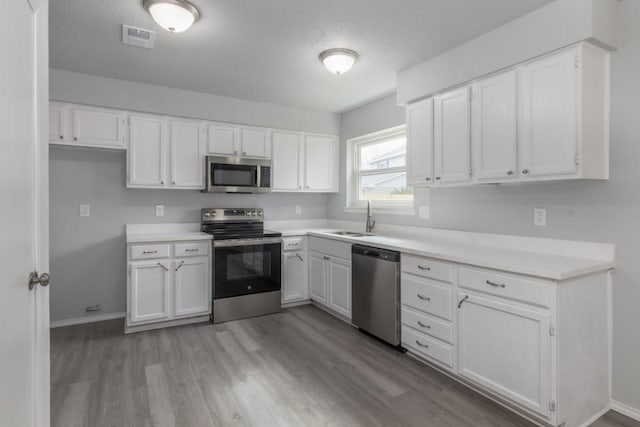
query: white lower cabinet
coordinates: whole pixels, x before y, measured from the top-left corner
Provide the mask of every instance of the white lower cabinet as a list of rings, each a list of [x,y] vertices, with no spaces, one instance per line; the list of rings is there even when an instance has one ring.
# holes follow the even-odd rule
[[[348,318],[351,318],[351,261],[334,257],[330,257],[328,264],[329,274],[328,272],[329,304],[330,308]]]
[[[196,320],[211,313],[211,261],[209,247],[210,243],[196,242],[164,243],[145,243],[128,245],[128,270],[127,311],[125,326],[125,332],[148,329],[170,325],[172,321],[179,321],[183,323],[192,317]]]
[[[310,252],[309,257],[309,285],[310,299],[321,304],[326,305],[327,301],[327,272],[326,261],[330,258],[325,255],[315,252]]]
[[[309,256],[309,283],[310,299],[322,305],[346,318],[351,320],[351,260],[345,257],[350,257],[351,244],[326,239],[311,237],[309,245],[310,249]]]

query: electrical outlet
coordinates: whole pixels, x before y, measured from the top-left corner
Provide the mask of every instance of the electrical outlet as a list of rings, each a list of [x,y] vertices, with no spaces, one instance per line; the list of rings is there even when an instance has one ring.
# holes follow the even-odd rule
[[[296,205],[295,208],[295,213],[296,215],[300,215],[302,210],[302,209],[301,205]]]
[[[79,205],[79,216],[82,217],[89,217],[90,215],[90,205],[86,204],[83,204]]]
[[[546,226],[547,224],[547,210],[544,208],[534,208],[534,215],[533,222],[534,226]]]
[[[156,216],[164,216],[164,206],[162,205],[156,205],[155,208],[155,212]]]
[[[98,312],[102,310],[102,305],[100,304],[94,304],[96,305],[91,305],[86,307],[85,311],[88,312]]]
[[[430,207],[428,206],[420,206],[419,209],[419,218],[422,219],[430,219]]]

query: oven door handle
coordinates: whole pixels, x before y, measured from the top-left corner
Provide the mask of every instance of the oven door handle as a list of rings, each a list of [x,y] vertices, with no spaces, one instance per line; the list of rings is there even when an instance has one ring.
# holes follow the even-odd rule
[[[259,245],[274,244],[280,244],[283,240],[280,238],[262,238],[258,239],[238,239],[220,240],[218,241],[214,240],[213,245],[215,247],[226,247],[249,246]]]

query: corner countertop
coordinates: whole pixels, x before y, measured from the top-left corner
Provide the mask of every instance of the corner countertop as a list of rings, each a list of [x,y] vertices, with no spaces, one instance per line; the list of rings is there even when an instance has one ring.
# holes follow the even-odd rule
[[[166,224],[126,224],[126,239],[127,243],[146,243],[176,241],[185,241],[212,240],[212,235],[200,231],[200,224],[194,223],[170,223]]]

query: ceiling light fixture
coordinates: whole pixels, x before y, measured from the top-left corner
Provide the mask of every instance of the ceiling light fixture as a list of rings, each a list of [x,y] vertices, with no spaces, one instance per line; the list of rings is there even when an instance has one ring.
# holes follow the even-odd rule
[[[197,8],[185,0],[143,0],[143,6],[160,26],[170,32],[177,33],[185,31],[200,18],[200,14]]]
[[[335,48],[326,50],[319,54],[319,58],[326,68],[331,72],[337,75],[342,74],[350,70],[358,58],[358,54],[353,50],[342,48]]]

